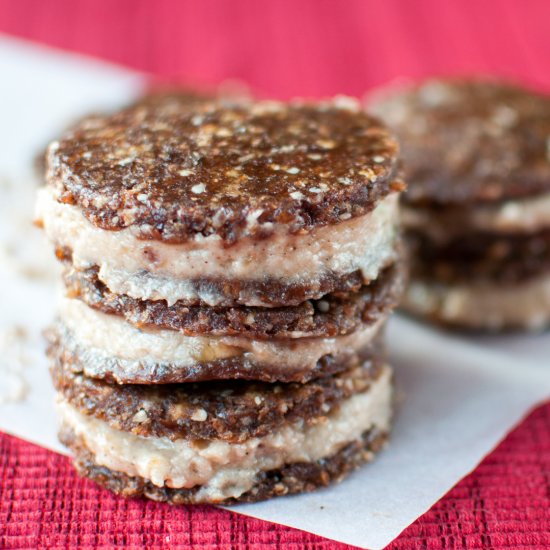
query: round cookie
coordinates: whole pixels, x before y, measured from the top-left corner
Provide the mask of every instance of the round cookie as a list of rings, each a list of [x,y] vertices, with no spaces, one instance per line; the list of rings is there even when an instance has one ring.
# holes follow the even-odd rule
[[[155,501],[166,502],[176,505],[212,503],[225,506],[266,500],[275,497],[313,491],[341,481],[354,470],[373,460],[376,454],[385,446],[388,436],[386,432],[373,428],[363,433],[360,439],[349,444],[329,457],[309,462],[297,462],[286,464],[281,467],[256,474],[253,486],[237,496],[221,496],[206,498],[201,495],[201,487],[182,489],[156,485],[141,476],[131,476],[98,464],[94,455],[87,447],[82,437],[78,437],[70,428],[64,426],[59,435],[60,441],[74,453],[74,464],[79,474],[115,493],[125,497],[145,497]]]
[[[398,259],[397,218],[397,194],[404,186],[397,178],[397,144],[380,123],[362,112],[355,103],[341,100],[314,105],[254,102],[229,105],[220,101],[182,102],[168,98],[164,101],[145,102],[112,115],[85,120],[49,148],[48,186],[39,193],[38,216],[48,236],[58,247],[70,250],[76,269],[97,265],[99,278],[114,294],[191,305],[228,306],[240,305],[274,307],[296,305],[332,292],[352,290],[375,279],[380,271]]]
[[[97,280],[96,270],[77,271],[69,265],[64,277],[69,298],[61,301],[58,320],[49,332],[51,343],[76,372],[82,372],[88,376],[118,383],[158,384],[235,378],[271,382],[304,382],[324,375],[343,371],[371,355],[373,350],[378,348],[385,322],[401,296],[404,280],[403,265],[395,265],[382,272],[377,280],[355,292],[341,292],[285,308],[262,308],[250,307],[216,308],[178,304],[170,306],[161,301],[143,301],[113,294]]]
[[[58,190],[57,201],[78,205],[88,220],[102,229],[116,230],[135,226],[137,236],[179,244],[197,236],[216,235],[229,244],[245,236],[266,236],[280,225],[294,233],[371,211],[379,199],[390,193],[395,175],[397,144],[378,121],[359,111],[356,105],[333,103],[317,105],[260,102],[231,107],[212,103],[189,106],[186,102],[154,103],[149,110],[148,103],[108,116],[83,121],[49,148],[49,183]]]
[[[348,370],[335,375],[322,377],[306,383],[268,383],[239,380],[226,380],[184,384],[146,385],[117,385],[90,378],[76,372],[60,353],[50,352],[52,378],[56,389],[69,403],[83,414],[90,415],[108,423],[111,427],[142,436],[167,437],[171,439],[221,439],[231,442],[238,442],[268,434],[283,423],[300,420],[310,422],[316,417],[328,414],[342,401],[357,393],[366,391],[384,370],[385,358],[383,349],[378,349],[370,358]]]
[[[401,306],[408,312],[448,326],[479,330],[536,329],[550,323],[550,158],[548,154],[548,136],[550,132],[550,98],[506,83],[483,80],[435,80],[392,94],[371,103],[371,110],[381,116],[400,138],[404,173],[409,186],[402,198],[402,223],[411,262],[410,282]]]
[[[482,203],[524,198],[550,191],[550,166],[547,141],[550,130],[550,97],[499,81],[485,80],[431,80],[417,86],[380,94],[367,104],[369,111],[381,117],[395,133],[401,142],[401,157],[405,178],[409,187],[402,199],[408,204],[434,206],[470,206]]]
[[[68,296],[78,298],[91,307],[104,313],[118,315],[137,328],[147,327],[180,331],[187,335],[240,336],[259,339],[278,338],[331,337],[347,334],[387,317],[399,301],[405,281],[405,266],[401,263],[384,269],[374,281],[350,291],[343,291],[325,295],[316,300],[306,300],[294,306],[268,308],[249,306],[224,307],[190,306],[179,301],[170,305],[160,300],[141,300],[113,293],[99,280],[96,267],[78,271],[70,267],[63,273]]]
[[[327,377],[305,384],[214,383],[158,387],[130,386],[112,386],[77,375],[60,365],[54,365],[52,371],[54,383],[58,391],[58,407],[61,420],[61,439],[76,453],[76,464],[81,472],[109,488],[127,496],[142,495],[175,503],[227,503],[258,500],[284,494],[311,490],[337,480],[362,463],[373,458],[373,453],[380,448],[389,433],[392,407],[392,370],[379,358],[340,375]]]

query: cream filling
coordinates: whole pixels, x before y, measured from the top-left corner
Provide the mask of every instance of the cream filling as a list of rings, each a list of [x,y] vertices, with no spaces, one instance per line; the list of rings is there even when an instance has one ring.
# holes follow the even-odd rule
[[[78,437],[82,437],[86,446],[94,455],[97,464],[131,476],[140,476],[160,487],[184,488],[201,487],[196,496],[197,502],[206,501],[211,502],[242,495],[254,486],[257,474],[297,462],[312,462],[333,455],[347,444],[360,438],[362,433],[373,427],[385,433],[389,430],[391,418],[391,370],[387,366],[381,375],[366,392],[355,395],[344,401],[336,411],[310,425],[304,424],[303,420],[282,427],[263,437],[249,439],[242,443],[231,443],[219,440],[197,442],[183,439],[173,441],[166,437],[144,437],[114,429],[105,422],[82,414],[60,397],[57,407],[63,424],[71,428]]]
[[[550,194],[545,194],[540,196],[490,205],[476,205],[465,208],[441,208],[436,211],[430,208],[402,206],[402,223],[405,229],[417,229],[429,235],[433,240],[442,241],[467,232],[477,231],[519,233],[532,233],[550,227]]]
[[[354,352],[367,345],[374,337],[386,319],[384,319],[348,335],[329,338],[311,338],[256,340],[242,337],[224,336],[219,337],[187,336],[181,332],[167,329],[139,329],[126,322],[122,317],[102,313],[92,309],[77,299],[63,298],[60,305],[60,313],[63,323],[68,330],[74,343],[78,346],[100,357],[154,364],[163,363],[173,363],[183,367],[239,356],[255,364],[274,366],[279,370],[290,370],[308,368],[313,369],[321,357],[327,354],[335,355]]]
[[[344,274],[361,269],[365,280],[375,279],[382,268],[395,259],[396,226],[398,213],[398,196],[395,192],[382,200],[375,209],[366,215],[333,225],[317,228],[308,233],[292,235],[282,228],[263,240],[244,238],[232,246],[226,247],[217,235],[196,238],[181,244],[169,244],[157,241],[138,239],[135,228],[128,228],[118,231],[101,230],[88,222],[77,206],[57,203],[52,188],[44,187],[39,192],[37,206],[37,219],[42,222],[49,239],[59,245],[72,248],[75,266],[100,265],[99,276],[111,291],[141,299],[165,299],[169,304],[181,299],[194,299],[199,297],[212,306],[219,303],[220,297],[211,292],[198,296],[194,280],[248,280],[283,279],[290,284],[302,281],[318,280],[327,273]]]
[[[472,327],[485,328],[494,330],[511,327],[523,327],[534,330],[546,326],[550,321],[550,276],[546,276],[525,282],[503,287],[488,283],[481,284],[447,285],[436,283],[429,283],[419,280],[411,281],[404,298],[403,308],[417,314],[433,315],[445,321]]]

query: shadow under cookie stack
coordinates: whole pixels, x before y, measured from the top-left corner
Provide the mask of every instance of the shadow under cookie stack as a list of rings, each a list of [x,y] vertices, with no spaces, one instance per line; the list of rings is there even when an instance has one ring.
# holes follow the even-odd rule
[[[384,128],[348,99],[315,104],[253,102],[237,105],[169,97],[164,101],[142,102],[113,114],[84,119],[49,147],[47,184],[38,194],[38,217],[64,266],[65,295],[61,300],[58,319],[49,332],[49,355],[61,426],[60,438],[73,452],[79,473],[118,493],[177,503],[232,503],[312,490],[338,480],[374,455],[387,440],[392,418],[392,371],[387,362],[383,337],[384,323],[400,297],[402,278],[397,227],[398,196],[404,185],[397,178],[397,144]]]

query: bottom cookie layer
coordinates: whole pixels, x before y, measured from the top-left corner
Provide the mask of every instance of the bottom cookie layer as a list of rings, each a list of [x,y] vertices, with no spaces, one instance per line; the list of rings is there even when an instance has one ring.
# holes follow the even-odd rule
[[[402,309],[414,315],[425,317],[446,325],[478,330],[495,331],[519,329],[530,330],[540,329],[550,324],[550,274],[538,278],[505,286],[488,283],[448,285],[432,281],[413,279],[410,282],[401,305]]]
[[[389,434],[373,428],[363,433],[360,439],[349,444],[330,457],[311,462],[297,462],[258,474],[252,488],[239,496],[211,502],[220,505],[232,505],[243,502],[255,502],[275,497],[312,491],[340,481],[354,470],[373,459],[376,453],[384,447]],[[157,486],[142,477],[129,475],[112,470],[97,463],[93,454],[86,447],[82,439],[76,436],[72,430],[65,428],[60,433],[60,441],[75,453],[74,464],[79,473],[115,493],[125,497],[145,497],[155,501],[166,502],[177,505],[184,504],[202,504],[209,502],[199,498],[200,488],[178,489]]]
[[[99,479],[103,484],[123,494],[143,494],[152,498],[177,502],[214,503],[257,500],[278,494],[309,490],[337,479],[369,458],[389,432],[392,408],[392,370],[387,366],[369,388],[342,401],[338,407],[324,415],[284,422],[265,435],[234,442],[217,439],[174,439],[164,436],[141,436],[114,428],[100,419],[81,413],[61,397],[59,403],[59,411],[62,422],[62,440],[75,451],[79,468],[88,476]]]

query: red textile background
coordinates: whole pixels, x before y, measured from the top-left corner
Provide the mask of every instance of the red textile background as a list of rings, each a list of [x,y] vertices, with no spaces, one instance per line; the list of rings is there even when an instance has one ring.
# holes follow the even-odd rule
[[[327,95],[337,93],[361,95],[369,88],[400,77],[417,78],[433,74],[472,74],[486,72],[516,79],[550,90],[550,2],[546,0],[195,0],[0,0],[0,31],[107,59],[168,79],[197,84],[214,84],[229,77],[247,81],[256,93],[278,97]],[[208,507],[180,508],[117,498],[76,477],[67,459],[0,433],[0,548],[128,546],[138,547],[219,548],[335,548],[339,545],[312,535]],[[495,548],[550,547],[550,404],[537,410],[469,476],[401,535],[391,548]]]

